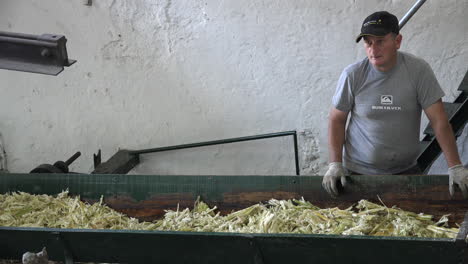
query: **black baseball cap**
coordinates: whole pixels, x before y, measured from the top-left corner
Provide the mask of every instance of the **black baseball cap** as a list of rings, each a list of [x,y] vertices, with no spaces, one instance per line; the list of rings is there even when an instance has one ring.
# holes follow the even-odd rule
[[[374,13],[370,15],[364,20],[361,28],[361,32],[356,39],[356,42],[359,42],[363,36],[384,36],[390,33],[394,33],[399,34],[399,22],[396,16],[386,11],[380,11]]]

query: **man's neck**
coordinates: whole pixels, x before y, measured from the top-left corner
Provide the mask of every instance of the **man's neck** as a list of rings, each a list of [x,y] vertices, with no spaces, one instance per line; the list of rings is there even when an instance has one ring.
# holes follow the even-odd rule
[[[375,66],[376,69],[382,72],[388,72],[390,71],[396,66],[397,62],[398,53],[396,53],[394,57],[390,62],[385,65],[377,66]]]

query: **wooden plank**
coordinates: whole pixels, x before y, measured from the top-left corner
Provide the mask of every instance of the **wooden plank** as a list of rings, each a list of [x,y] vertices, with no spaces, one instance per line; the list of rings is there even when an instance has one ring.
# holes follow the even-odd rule
[[[322,177],[316,176],[161,176],[149,175],[43,174],[39,175],[29,174],[5,174],[0,176],[0,193],[11,191],[23,191],[33,193],[56,194],[68,188],[71,195],[79,195],[83,199],[91,202],[98,201],[102,194],[106,204],[115,209],[143,220],[153,220],[162,216],[165,209],[176,209],[179,203],[180,208],[192,207],[198,196],[209,205],[218,207],[222,213],[226,213],[247,207],[259,202],[266,201],[272,198],[281,199],[301,198],[301,197],[323,208],[337,206],[341,208],[346,208],[362,199],[378,202],[379,196],[387,206],[395,205],[405,210],[430,214],[438,217],[448,213],[452,215],[452,222],[461,223],[465,213],[468,209],[468,202],[462,198],[461,193],[457,192],[455,197],[450,197],[448,190],[448,175],[426,175],[422,176],[394,175],[379,176],[359,175],[353,176],[343,195],[335,199],[331,198],[324,190],[321,185]]]

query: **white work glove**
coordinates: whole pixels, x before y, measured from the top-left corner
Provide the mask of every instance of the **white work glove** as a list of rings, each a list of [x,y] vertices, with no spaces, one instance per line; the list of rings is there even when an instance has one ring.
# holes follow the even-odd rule
[[[22,263],[25,264],[48,264],[48,256],[45,246],[41,251],[37,253],[27,252],[23,254],[22,259]]]
[[[463,195],[465,199],[468,198],[468,169],[463,167],[464,166],[460,164],[449,168],[448,172],[449,176],[449,191],[451,196],[455,195],[454,194],[454,183],[458,185],[461,190]]]
[[[331,195],[334,196],[338,196],[339,193],[337,187],[337,181],[340,180],[343,187],[345,187],[346,183],[345,171],[343,166],[341,162],[333,162],[329,164],[329,166],[328,170],[326,173],[323,179],[322,184],[323,188]]]

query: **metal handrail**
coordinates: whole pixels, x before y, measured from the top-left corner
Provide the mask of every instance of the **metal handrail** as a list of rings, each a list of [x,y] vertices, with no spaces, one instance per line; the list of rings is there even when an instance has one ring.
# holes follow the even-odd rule
[[[299,166],[298,154],[297,131],[284,131],[286,132],[281,132],[265,134],[250,136],[233,138],[218,140],[195,143],[186,144],[155,148],[139,150],[132,150],[128,151],[129,154],[136,155],[166,151],[184,149],[190,148],[207,146],[232,143],[247,141],[257,140],[269,138],[288,136],[293,136],[294,143],[295,163],[296,175],[300,175]]]
[[[427,0],[418,0],[413,6],[404,16],[399,22],[399,28],[401,29],[408,21],[418,10],[426,1]]]

